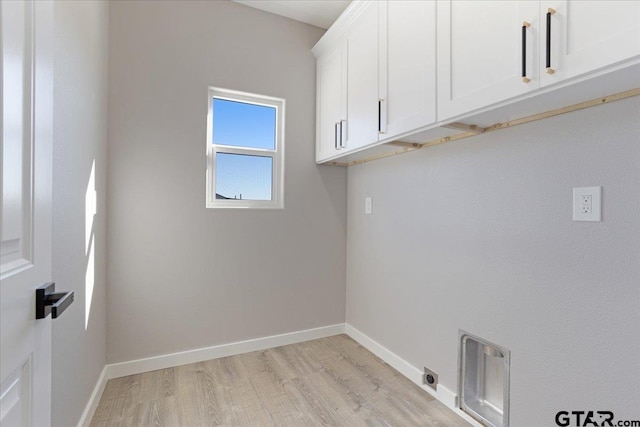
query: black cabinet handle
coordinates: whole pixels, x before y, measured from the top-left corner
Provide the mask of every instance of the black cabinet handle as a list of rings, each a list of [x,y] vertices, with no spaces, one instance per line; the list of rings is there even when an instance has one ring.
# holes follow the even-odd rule
[[[527,70],[526,65],[526,40],[527,30],[531,24],[525,21],[522,26],[521,34],[522,44],[522,70],[521,75],[523,83],[529,83],[530,79],[526,75]]]
[[[338,123],[337,121],[334,125],[334,146],[337,151],[338,148]]]
[[[381,133],[381,113],[382,103],[382,99],[379,99],[378,102],[378,132]]]
[[[552,74],[556,71],[551,67],[551,15],[556,13],[555,9],[549,7],[546,16],[546,74]]]
[[[42,319],[51,314],[53,319],[58,317],[74,302],[74,292],[55,292],[55,282],[50,282],[41,286],[36,289],[36,319]]]

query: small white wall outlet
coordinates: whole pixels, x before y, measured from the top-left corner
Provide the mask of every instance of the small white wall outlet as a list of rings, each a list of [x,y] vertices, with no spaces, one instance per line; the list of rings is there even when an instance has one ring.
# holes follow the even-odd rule
[[[573,189],[573,221],[586,221],[601,222],[601,193],[602,187],[582,187]]]
[[[369,215],[372,214],[372,198],[370,197],[365,197],[365,214]]]

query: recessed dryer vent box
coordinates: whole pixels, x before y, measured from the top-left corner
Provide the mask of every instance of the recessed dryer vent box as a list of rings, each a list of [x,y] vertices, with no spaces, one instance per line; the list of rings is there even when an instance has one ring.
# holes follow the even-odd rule
[[[459,359],[458,382],[459,408],[484,425],[491,427],[509,427],[509,385],[510,351],[505,348],[489,342],[481,338],[460,330],[459,335]]]

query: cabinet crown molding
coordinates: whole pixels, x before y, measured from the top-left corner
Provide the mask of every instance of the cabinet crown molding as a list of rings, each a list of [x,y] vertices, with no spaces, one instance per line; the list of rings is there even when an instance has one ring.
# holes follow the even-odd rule
[[[316,58],[322,55],[326,50],[332,48],[341,39],[354,22],[366,8],[367,5],[378,0],[354,0],[325,33],[312,49],[312,52]]]

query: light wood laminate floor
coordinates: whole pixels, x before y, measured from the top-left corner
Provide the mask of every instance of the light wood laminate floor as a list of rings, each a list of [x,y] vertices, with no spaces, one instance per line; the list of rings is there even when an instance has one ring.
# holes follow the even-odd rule
[[[445,406],[346,335],[339,335],[311,341],[109,380],[107,384],[92,422],[91,426],[321,426],[416,426],[461,427],[469,425]]]

